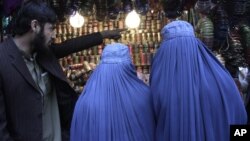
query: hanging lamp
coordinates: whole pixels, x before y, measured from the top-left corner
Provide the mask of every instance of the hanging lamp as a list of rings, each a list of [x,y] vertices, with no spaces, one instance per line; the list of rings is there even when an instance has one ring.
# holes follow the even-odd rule
[[[140,24],[140,18],[139,14],[135,11],[134,0],[130,0],[132,1],[133,9],[131,12],[129,12],[125,19],[125,25],[129,28],[138,28]]]

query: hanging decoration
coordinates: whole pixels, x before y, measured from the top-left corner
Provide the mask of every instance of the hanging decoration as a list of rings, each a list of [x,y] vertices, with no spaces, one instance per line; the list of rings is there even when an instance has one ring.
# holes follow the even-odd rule
[[[245,16],[246,16],[250,17],[250,0],[248,0],[246,3],[246,7]],[[250,18],[248,18],[248,19],[250,23]]]
[[[246,11],[247,1],[248,0],[226,0],[224,3],[224,5],[228,14],[229,14],[229,18],[230,24],[231,27],[237,25],[244,19],[244,15]]]
[[[198,0],[195,4],[195,9],[200,13],[208,15],[213,7],[216,6],[210,1],[212,0]]]
[[[235,15],[236,17],[236,15],[240,16],[244,14],[246,10],[246,6],[247,0],[226,0],[225,2],[225,6],[227,10],[227,12],[231,15]]]
[[[156,10],[160,9],[159,5],[160,7],[160,0],[148,0],[149,6],[151,11],[152,10]]]
[[[74,15],[76,11],[78,11],[79,10],[80,0],[67,0],[65,6],[65,14],[68,16]]]
[[[193,8],[193,7],[197,1],[198,0],[182,0],[183,6],[185,10],[189,10],[189,9]]]
[[[118,15],[121,8],[121,0],[107,0],[108,13],[108,17],[111,19],[116,19]]]
[[[164,12],[166,17],[170,19],[174,19],[180,16],[181,16],[183,8],[183,5],[182,0],[161,0],[161,2],[163,9]]]
[[[213,11],[210,15],[211,15],[214,26],[214,50],[220,51],[218,50],[224,46],[225,46],[228,33],[229,29],[229,26],[228,15],[225,10],[223,6],[223,3],[218,3],[215,7]]]
[[[64,2],[66,0],[51,0],[50,3],[51,7],[53,8],[55,12],[58,17],[58,20],[61,22],[65,21],[66,19],[65,15],[67,14],[65,14],[66,10],[65,8],[66,6]]]
[[[233,26],[235,27],[230,28],[230,31],[228,37],[227,46],[223,49],[221,51],[226,61],[226,67],[229,71],[232,76],[232,77],[237,78],[237,74],[239,66],[240,67],[244,67],[248,66],[245,59],[244,55],[243,51],[244,52],[240,39],[239,28],[238,26]]]
[[[105,19],[107,15],[107,8],[108,10],[107,5],[107,1],[105,0],[94,0],[96,8],[96,18],[98,21],[102,21],[105,20]]]
[[[145,15],[149,9],[149,4],[148,0],[135,0],[135,7],[136,11],[140,14]]]
[[[80,5],[80,9],[82,12],[84,16],[89,16],[93,14],[93,9],[94,1],[92,0],[83,0],[81,4]]]
[[[133,7],[132,9],[132,0],[122,0],[123,8],[124,13],[128,13],[128,12],[132,11]]]
[[[198,33],[198,37],[203,41],[206,46],[212,50],[213,46],[214,38],[214,28],[213,23],[209,17],[209,15],[210,11],[213,6],[212,2],[209,0],[198,0],[195,5],[195,10],[199,13],[200,19],[198,21],[196,28],[196,32]]]
[[[211,19],[206,16],[208,15],[202,15],[202,16],[199,20],[197,25],[196,30],[198,36],[208,48],[212,50],[213,46],[214,34],[214,29],[213,22],[210,20]]]
[[[242,24],[240,28],[240,33],[242,41],[242,43],[244,47],[245,58],[248,65],[249,67],[250,65],[250,24],[248,23],[244,23],[246,24]]]

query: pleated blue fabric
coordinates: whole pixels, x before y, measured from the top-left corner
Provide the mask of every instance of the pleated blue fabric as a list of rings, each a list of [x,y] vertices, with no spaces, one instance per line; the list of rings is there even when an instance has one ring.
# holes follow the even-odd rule
[[[195,37],[194,31],[192,25],[187,22],[179,20],[180,21],[174,21],[166,25],[161,32],[163,38],[159,48],[152,62],[152,67],[150,79],[150,85],[153,97],[154,108],[156,113],[157,126],[156,129],[156,141],[229,141],[230,135],[230,124],[245,124],[247,120],[245,108],[236,85],[229,73],[224,67],[201,41]]]
[[[106,46],[103,51],[100,64],[99,64],[91,75],[85,87],[76,104],[71,127],[71,141],[154,141],[155,125],[155,120],[154,116],[152,96],[150,92],[150,88],[139,79],[137,78],[135,69],[131,61],[128,47],[123,44],[118,43],[114,43]]]

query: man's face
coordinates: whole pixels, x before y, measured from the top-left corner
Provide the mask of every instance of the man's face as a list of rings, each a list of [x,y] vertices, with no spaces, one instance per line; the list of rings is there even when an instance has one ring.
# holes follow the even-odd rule
[[[45,23],[43,30],[44,38],[45,43],[44,41],[44,43],[47,48],[52,42],[54,38],[55,40],[56,34],[55,29],[55,25],[49,23]]]
[[[33,43],[36,48],[42,48],[40,49],[48,48],[51,44],[54,38],[55,38],[55,34],[56,34],[54,29],[54,25],[53,25],[49,23],[45,23],[43,27],[38,33],[36,33]]]

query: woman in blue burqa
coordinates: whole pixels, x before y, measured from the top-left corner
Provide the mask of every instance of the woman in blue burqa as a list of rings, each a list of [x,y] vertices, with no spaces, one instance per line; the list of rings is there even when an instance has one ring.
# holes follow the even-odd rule
[[[236,85],[233,79],[225,68],[215,57],[210,51],[200,40],[196,38],[192,25],[184,21],[179,20],[171,22],[164,27],[161,32],[162,36],[162,41],[152,63],[152,68],[150,82],[157,122],[156,133],[156,141],[229,141],[230,135],[230,124],[245,124],[247,120],[246,112],[243,103]]]
[[[145,84],[137,77],[136,72],[131,60],[128,47],[123,44],[118,43],[114,43],[106,46],[103,51],[100,64],[99,64],[91,75],[85,87],[76,104],[71,127],[71,141],[154,141],[155,125],[155,121],[154,117],[152,96],[151,96],[149,87]]]

